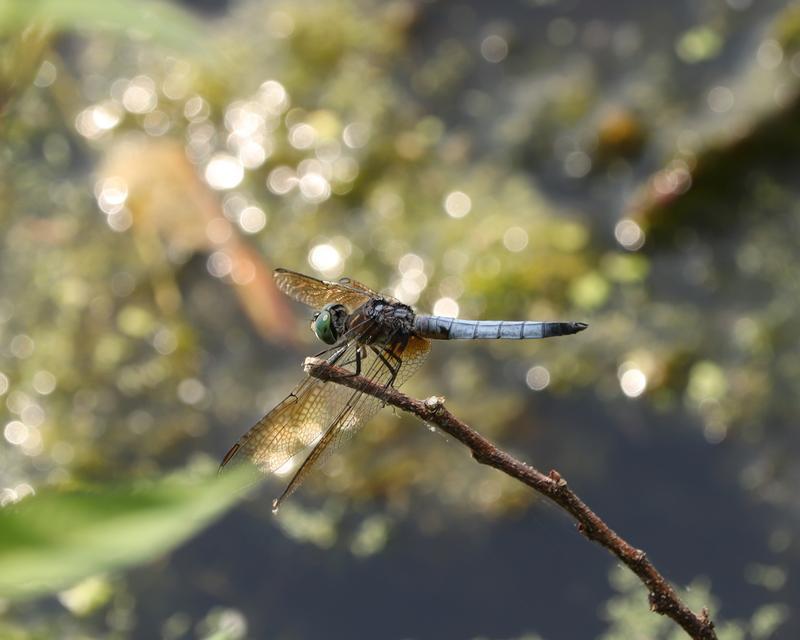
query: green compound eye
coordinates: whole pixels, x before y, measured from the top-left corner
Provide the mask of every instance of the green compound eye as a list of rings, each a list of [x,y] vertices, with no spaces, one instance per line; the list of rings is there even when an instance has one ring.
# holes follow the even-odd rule
[[[332,323],[332,318],[329,311],[321,311],[316,317],[313,324],[313,330],[315,334],[319,339],[327,344],[335,344],[337,339],[336,333]]]

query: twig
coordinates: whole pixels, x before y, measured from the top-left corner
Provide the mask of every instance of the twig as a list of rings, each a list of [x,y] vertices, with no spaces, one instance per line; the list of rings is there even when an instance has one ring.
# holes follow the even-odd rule
[[[380,399],[386,403],[412,413],[424,421],[435,425],[469,448],[475,461],[495,468],[533,488],[571,514],[576,521],[578,530],[589,539],[607,548],[635,573],[648,589],[651,610],[674,620],[691,637],[697,640],[717,640],[714,626],[705,607],[699,615],[688,608],[667,581],[647,558],[645,552],[635,548],[619,536],[576,495],[557,471],[553,470],[546,475],[504,452],[444,408],[442,398],[432,397],[423,402],[412,398],[392,388],[376,384],[345,369],[327,364],[324,360],[309,357],[304,364],[309,375],[355,389]]]

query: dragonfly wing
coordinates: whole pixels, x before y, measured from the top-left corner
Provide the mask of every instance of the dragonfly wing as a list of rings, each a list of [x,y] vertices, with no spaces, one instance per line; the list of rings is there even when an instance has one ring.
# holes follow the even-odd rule
[[[332,303],[341,303],[351,312],[359,307],[372,297],[377,297],[379,295],[359,283],[344,278],[339,282],[324,281],[302,274],[284,269],[275,269],[274,276],[277,286],[283,293],[294,299],[315,309],[321,309],[326,305]]]
[[[382,401],[374,397],[330,382],[326,384],[348,390],[350,394],[345,405],[295,474],[285,491],[273,504],[276,510],[281,502],[288,498],[314,469],[324,463],[332,453],[353,436],[383,405]],[[392,352],[401,358],[402,362],[393,383],[393,387],[398,387],[417,371],[427,357],[431,345],[428,340],[412,336],[405,348],[395,347]],[[381,357],[370,351],[362,363],[362,375],[380,385],[386,385],[391,380],[391,372]],[[391,355],[382,354],[385,359],[392,361]]]
[[[275,472],[300,452],[317,443],[348,402],[351,391],[339,385],[328,384],[316,378],[307,377],[279,404],[254,425],[228,452],[221,463],[223,467],[236,456],[243,455],[265,473]],[[357,345],[353,341],[338,359],[343,362],[354,357]]]
[[[352,289],[356,289],[364,293],[369,297],[374,298],[380,298],[392,302],[400,302],[396,298],[384,293],[379,293],[358,281],[348,277],[343,277],[338,280],[338,284],[345,286]]]

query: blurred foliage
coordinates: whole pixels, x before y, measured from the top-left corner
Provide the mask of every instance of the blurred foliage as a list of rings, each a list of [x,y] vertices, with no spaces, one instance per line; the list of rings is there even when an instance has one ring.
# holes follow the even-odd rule
[[[219,478],[209,475],[207,464],[205,472],[193,471],[173,474],[144,483],[44,492],[0,511],[0,598],[16,600],[54,592],[69,586],[88,576],[146,562],[169,551],[242,498],[242,488],[253,480],[252,473],[242,467]],[[95,605],[94,600],[105,600],[111,592],[103,582],[86,582],[80,588],[64,592],[62,597],[71,610],[88,613]]]
[[[148,38],[158,45],[166,46],[193,56],[201,56],[208,52],[201,44],[204,34],[203,28],[193,16],[166,2],[147,0],[132,2],[128,0],[82,0],[78,1],[48,0],[27,0],[23,2],[4,0],[0,5],[0,35],[8,36],[23,32],[38,24],[53,32],[68,30],[99,32],[107,31]]]
[[[635,637],[647,638],[651,640],[681,640],[686,634],[666,617],[653,615],[647,609],[647,594],[642,591],[640,581],[620,564],[610,573],[610,580],[618,594],[605,604],[605,615],[610,625],[599,640],[625,640]],[[777,637],[776,633],[789,616],[789,608],[781,604],[770,604],[759,607],[748,621],[727,621],[715,616],[716,631],[720,640],[766,640]],[[718,608],[711,593],[709,583],[697,580],[684,589],[678,594],[686,604],[695,611],[700,611],[703,607]]]
[[[744,443],[749,455],[735,470],[745,491],[796,516],[798,343],[797,190],[793,180],[800,69],[797,3],[700,3],[669,16],[643,5],[623,21],[555,3],[520,3],[519,20],[485,17],[477,7],[404,1],[332,0],[233,3],[224,17],[202,21],[164,2],[0,0],[0,231],[5,241],[0,260],[0,429],[0,505],[24,499],[20,513],[56,510],[91,499],[84,494],[55,494],[58,487],[115,482],[90,500],[116,514],[138,514],[126,489],[181,466],[198,450],[222,452],[258,414],[276,403],[300,375],[301,354],[315,351],[301,314],[276,292],[268,275],[275,264],[334,278],[345,273],[427,309],[456,304],[462,317],[584,318],[592,327],[580,339],[529,345],[441,345],[407,390],[414,395],[445,394],[450,408],[490,437],[531,452],[546,430],[536,384],[565,399],[590,392],[617,413],[640,401],[661,412],[686,411],[709,443]],[[396,525],[408,518],[431,535],[477,515],[488,520],[521,510],[533,499],[525,488],[480,467],[446,442],[386,412],[311,483],[306,494],[326,496],[320,507],[289,504],[276,521],[287,536],[327,549],[339,544],[363,559],[384,549]],[[100,633],[129,634],[136,600],[120,577],[95,574],[60,595],[61,604]],[[242,637],[247,628],[237,610],[212,608],[163,620],[163,636]],[[673,630],[647,611],[640,592],[623,587],[608,606],[610,639],[629,627],[666,637]],[[27,639],[78,621],[55,613],[29,634],[15,621],[37,616],[35,605],[13,604],[0,633]],[[729,629],[730,637],[767,638],[784,614],[776,605]],[[604,475],[601,443],[593,441],[573,466],[588,482]],[[82,566],[53,563],[76,579],[136,560],[99,558]],[[774,592],[783,588],[787,576],[755,562],[750,579]],[[151,490],[176,501],[176,517],[198,504],[166,480]],[[178,542],[173,529],[136,551],[140,561]],[[770,548],[789,553],[795,538],[787,533]],[[63,552],[55,534],[37,557]],[[696,584],[691,594],[707,605],[711,594]],[[353,508],[365,510],[357,525],[346,520]],[[247,508],[267,512],[267,500]]]

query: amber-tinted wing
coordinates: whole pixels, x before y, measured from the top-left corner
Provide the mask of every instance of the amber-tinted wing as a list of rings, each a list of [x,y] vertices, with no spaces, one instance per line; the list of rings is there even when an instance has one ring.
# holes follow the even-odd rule
[[[378,398],[348,389],[350,393],[348,401],[297,471],[284,492],[273,504],[276,510],[281,502],[288,498],[314,469],[324,463],[332,453],[353,436],[383,405]],[[395,349],[395,353],[402,358],[402,363],[392,386],[397,388],[419,369],[429,353],[431,343],[425,339],[412,337],[404,350]],[[362,363],[362,374],[378,384],[385,385],[391,377],[391,373],[382,360],[371,351]]]
[[[321,280],[295,272],[283,269],[275,269],[274,276],[277,286],[282,292],[296,300],[315,309],[322,309],[326,304],[335,303],[343,304],[351,312],[359,307],[372,297],[381,297],[377,293],[357,282],[344,278],[339,282],[331,282]]]
[[[303,450],[313,446],[311,452],[296,473],[281,497],[275,501],[275,508],[295,490],[314,468],[326,460],[331,453],[355,434],[383,405],[380,400],[331,382],[324,382],[308,376],[289,396],[248,431],[228,453],[223,461],[223,466],[239,453],[244,454],[264,472],[274,472]],[[413,336],[404,351],[394,350],[403,360],[393,385],[397,387],[406,381],[422,364],[430,348],[430,342]],[[392,374],[376,354],[368,349],[362,358],[360,373],[380,384],[387,384]],[[352,342],[337,363],[353,371],[357,346]]]
[[[349,277],[343,277],[338,280],[338,284],[350,288],[359,290],[369,296],[369,297],[378,298],[392,302],[400,302],[397,299],[384,293],[377,292],[360,282]]]

